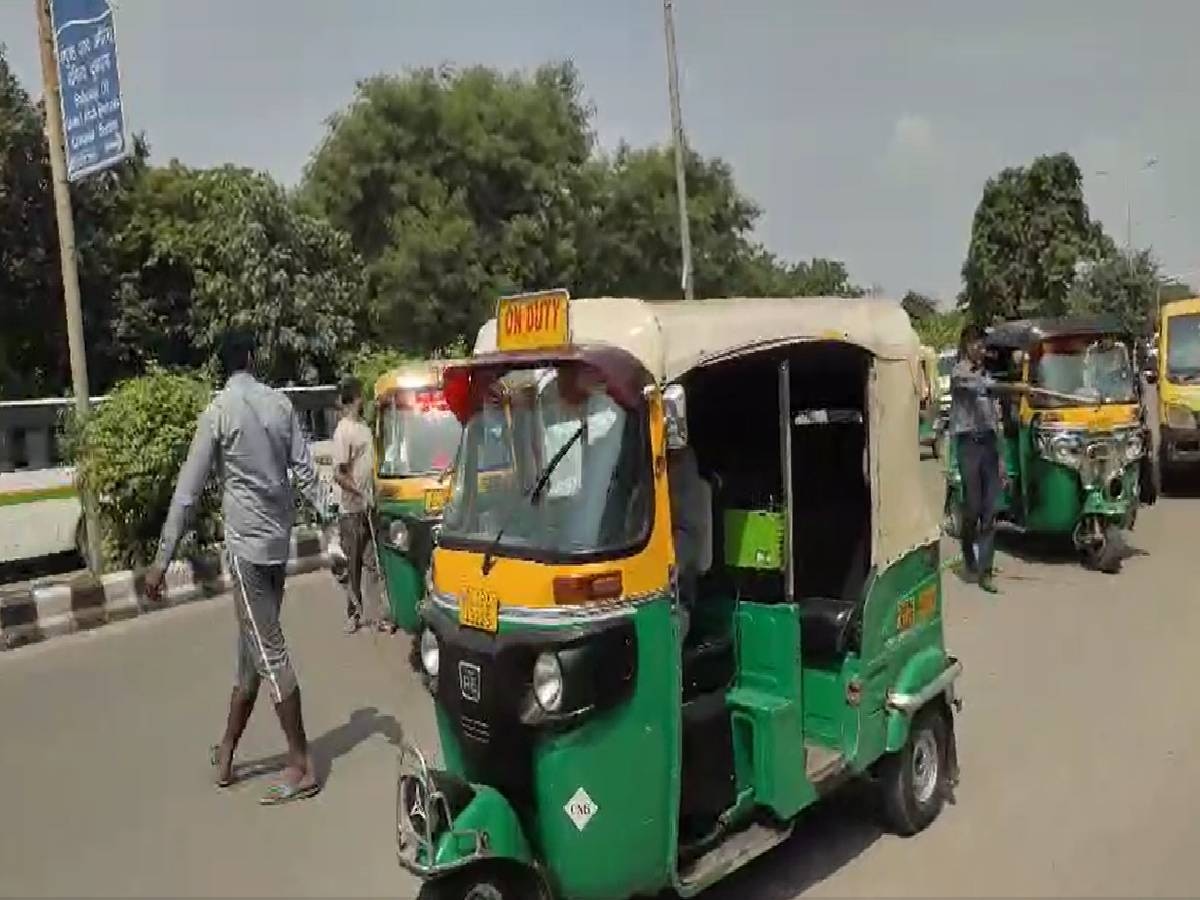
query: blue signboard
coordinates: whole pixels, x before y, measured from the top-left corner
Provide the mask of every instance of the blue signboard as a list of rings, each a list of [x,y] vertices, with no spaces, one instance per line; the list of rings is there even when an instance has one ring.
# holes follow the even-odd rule
[[[111,166],[127,156],[129,143],[126,134],[117,60],[117,54],[112,12],[109,0],[50,0],[60,84],[65,148],[69,181],[73,181]]]

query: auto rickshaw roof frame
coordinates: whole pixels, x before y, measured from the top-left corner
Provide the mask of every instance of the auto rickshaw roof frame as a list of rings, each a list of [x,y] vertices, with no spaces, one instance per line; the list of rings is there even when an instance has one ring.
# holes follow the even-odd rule
[[[924,493],[919,448],[913,432],[917,417],[920,376],[920,343],[907,314],[898,302],[876,298],[822,298],[742,298],[657,302],[626,298],[583,298],[570,300],[570,327],[572,344],[610,344],[631,354],[661,386],[678,380],[689,372],[734,359],[808,343],[835,342],[858,347],[874,357],[874,374],[868,386],[868,457],[872,495],[872,562],[880,571],[914,549],[938,541],[941,526]],[[496,353],[496,321],[493,317],[480,328],[473,353],[498,362],[502,355]]]

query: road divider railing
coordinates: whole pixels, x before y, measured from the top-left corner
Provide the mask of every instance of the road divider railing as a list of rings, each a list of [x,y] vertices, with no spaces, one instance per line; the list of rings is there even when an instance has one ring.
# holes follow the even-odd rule
[[[168,568],[163,600],[155,604],[145,597],[143,572],[126,571],[111,573],[98,578],[82,574],[65,584],[43,585],[14,589],[0,588],[0,651],[12,649],[192,602],[217,597],[229,592],[231,581],[225,554],[215,549],[212,554],[198,556],[194,561],[178,560]],[[319,528],[304,526],[293,531],[287,570],[289,576],[328,567],[328,538]]]

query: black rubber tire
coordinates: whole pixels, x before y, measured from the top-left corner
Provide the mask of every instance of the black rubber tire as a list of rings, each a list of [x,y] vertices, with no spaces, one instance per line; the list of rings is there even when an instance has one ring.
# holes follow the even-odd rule
[[[916,714],[910,728],[909,740],[900,750],[883,758],[877,769],[884,821],[889,830],[901,836],[912,836],[926,829],[939,815],[951,790],[952,778],[949,749],[950,731],[943,710],[935,704],[926,707]],[[923,798],[918,796],[914,771],[914,759],[919,745],[923,754],[932,753],[937,765],[932,792]]]
[[[1124,543],[1119,529],[1113,525],[1105,525],[1103,533],[1103,541],[1098,545],[1091,545],[1084,552],[1084,560],[1087,567],[1107,574],[1116,574],[1120,572],[1124,557]]]
[[[1159,497],[1163,497],[1172,487],[1172,474],[1170,466],[1167,459],[1167,454],[1164,447],[1160,446],[1156,455],[1156,464],[1154,467],[1154,474],[1156,479],[1157,493]]]
[[[416,900],[498,900],[535,900],[547,896],[542,885],[530,874],[520,874],[492,865],[474,865],[464,871],[423,883]]]

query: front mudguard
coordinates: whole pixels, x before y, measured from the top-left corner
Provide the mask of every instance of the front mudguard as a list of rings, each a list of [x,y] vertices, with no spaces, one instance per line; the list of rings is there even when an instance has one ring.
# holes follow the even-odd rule
[[[1138,469],[1137,465],[1128,465],[1121,475],[1123,486],[1120,498],[1114,500],[1106,497],[1102,487],[1084,488],[1084,495],[1080,516],[1081,521],[1095,516],[1124,528],[1133,518],[1132,514],[1139,502]]]
[[[943,699],[949,709],[956,709],[962,705],[955,692],[955,684],[962,671],[962,663],[939,647],[930,647],[913,655],[904,665],[886,698],[886,738],[885,749],[889,752],[897,752],[907,743],[913,717],[930,703]]]
[[[424,879],[438,878],[476,864],[510,863],[527,870],[534,870],[534,861],[528,840],[514,808],[500,792],[486,785],[469,784],[448,773],[428,768],[422,755],[414,748],[406,746],[402,754],[397,785],[397,858],[402,867]]]

